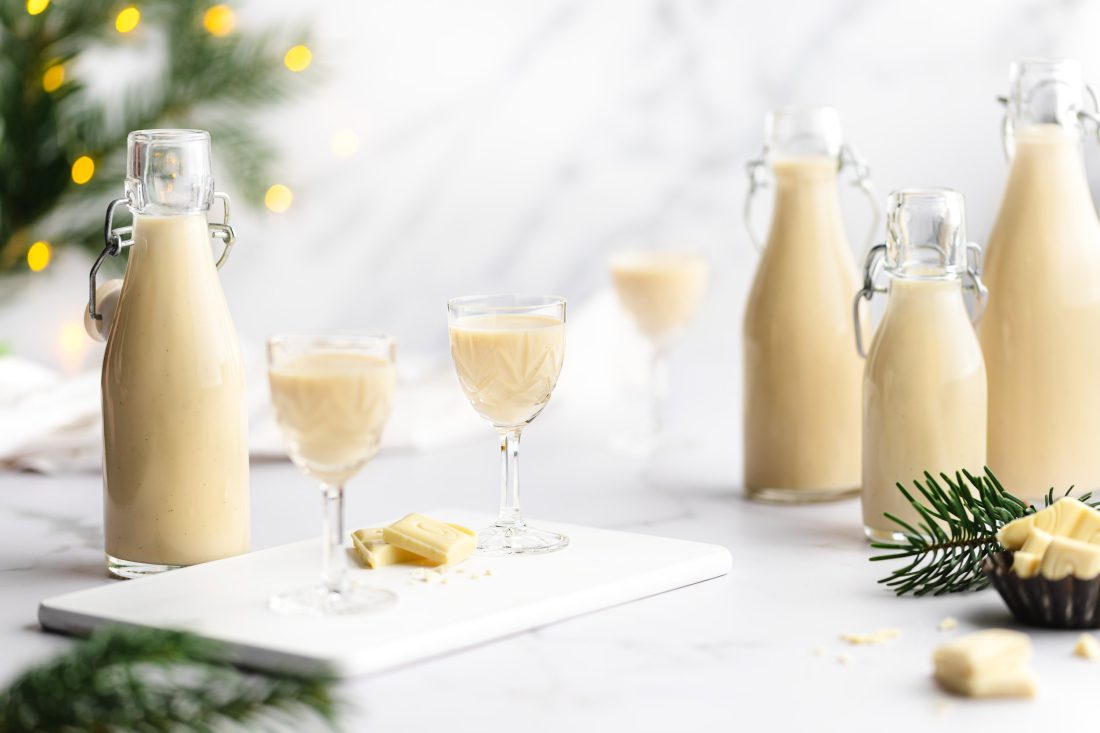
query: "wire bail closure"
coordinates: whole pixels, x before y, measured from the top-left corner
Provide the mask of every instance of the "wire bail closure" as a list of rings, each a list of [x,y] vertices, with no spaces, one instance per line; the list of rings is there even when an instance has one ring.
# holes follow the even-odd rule
[[[1078,120],[1083,123],[1087,122],[1092,123],[1094,130],[1093,134],[1100,144],[1100,100],[1091,85],[1085,84],[1084,89],[1088,98],[1091,102],[1092,110],[1080,109],[1075,113]],[[1013,125],[1008,112],[1008,108],[1010,100],[1008,96],[1000,95],[995,97],[995,101],[1001,104],[1004,110],[1002,121],[1002,145],[1006,160],[1011,160],[1013,156],[1013,146],[1011,142],[1013,135]]]
[[[102,315],[96,311],[97,274],[108,256],[114,257],[133,244],[133,226],[113,227],[113,218],[118,207],[129,203],[127,198],[118,198],[108,204],[105,218],[104,231],[105,246],[92,265],[89,276],[89,291],[88,312],[91,319],[95,321],[102,321]],[[222,253],[216,263],[216,268],[220,269],[227,260],[235,241],[235,232],[230,223],[230,198],[225,192],[216,192],[212,195],[223,203],[223,222],[208,222],[208,229],[212,238],[221,240],[224,246]]]
[[[884,293],[888,290],[874,281],[883,270],[888,246],[884,243],[879,243],[870,248],[865,258],[863,270],[863,286],[857,293],[853,302],[853,321],[855,329],[855,340],[857,353],[862,359],[867,357],[863,341],[860,309],[861,301],[871,302],[875,293]],[[969,284],[964,284],[963,289],[974,293],[974,310],[971,316],[971,321],[975,326],[980,321],[988,301],[988,290],[980,276],[982,255],[981,246],[974,242],[967,242],[966,247],[966,264],[965,277],[969,280]]]
[[[842,144],[837,159],[837,173],[852,169],[855,177],[852,184],[864,193],[872,214],[872,218],[866,239],[868,245],[872,244],[881,220],[882,212],[878,202],[878,196],[871,178],[870,167],[850,144]],[[771,187],[774,177],[770,171],[766,147],[758,157],[746,163],[749,185],[744,202],[743,213],[745,224],[750,240],[758,251],[764,251],[764,242],[757,234],[754,226],[752,213],[755,197],[759,192]]]

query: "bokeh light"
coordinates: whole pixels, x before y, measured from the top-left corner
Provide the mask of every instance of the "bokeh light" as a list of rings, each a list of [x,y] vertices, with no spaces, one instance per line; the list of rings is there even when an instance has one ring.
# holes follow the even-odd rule
[[[28,14],[32,16],[38,15],[46,10],[49,5],[50,0],[26,0],[25,6]]]
[[[95,165],[92,158],[85,155],[76,159],[72,165],[71,171],[71,175],[73,182],[79,185],[83,185],[92,179],[95,171]]]
[[[204,13],[202,22],[204,29],[212,35],[218,37],[222,37],[231,33],[235,26],[235,15],[232,9],[226,4],[218,4],[210,7]]]
[[[48,242],[40,240],[33,243],[27,252],[26,257],[27,264],[30,270],[34,272],[39,272],[45,269],[51,260],[52,254],[50,246]]]
[[[293,193],[288,187],[282,184],[274,184],[267,189],[264,199],[265,206],[271,211],[276,213],[280,213],[286,211],[290,207],[293,200]]]
[[[352,156],[358,151],[359,145],[359,139],[354,130],[346,128],[335,131],[331,136],[329,141],[330,149],[335,156],[339,158],[347,158]]]
[[[309,48],[303,45],[297,45],[290,48],[286,53],[284,57],[284,63],[287,68],[294,72],[300,72],[309,67],[312,61],[312,54]]]
[[[140,23],[140,12],[136,6],[128,6],[120,11],[117,15],[115,21],[115,25],[117,32],[125,34],[131,32]]]
[[[64,66],[60,64],[55,64],[48,67],[44,73],[42,79],[42,87],[47,93],[51,93],[57,90],[64,83],[65,77],[65,73]]]

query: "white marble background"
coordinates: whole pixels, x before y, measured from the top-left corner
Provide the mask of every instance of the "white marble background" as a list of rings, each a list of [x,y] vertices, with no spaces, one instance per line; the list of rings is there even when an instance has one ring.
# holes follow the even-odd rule
[[[699,384],[697,362],[704,360],[737,374],[741,307],[756,260],[740,221],[746,161],[760,150],[763,112],[784,104],[832,104],[840,109],[850,139],[869,160],[882,193],[903,185],[951,185],[967,195],[971,238],[985,240],[1005,176],[995,95],[1005,92],[1008,61],[1023,54],[1073,55],[1083,60],[1087,77],[1100,83],[1100,3],[1010,0],[953,1],[667,0],[338,0],[310,3],[254,0],[237,4],[239,27],[310,15],[316,22],[314,73],[324,67],[324,84],[265,121],[269,132],[286,147],[277,178],[295,191],[294,205],[284,214],[238,209],[239,244],[222,277],[239,330],[254,354],[263,337],[280,329],[334,327],[385,329],[396,334],[404,356],[445,363],[444,299],[452,295],[488,291],[557,291],[570,297],[575,326],[607,309],[605,255],[611,248],[633,242],[687,243],[709,251],[714,268],[712,293],[674,368],[679,382]],[[81,253],[67,253],[42,274],[0,284],[0,337],[17,353],[71,371],[98,368],[99,352],[89,341],[65,342],[65,324],[77,322],[84,303],[87,262]],[[695,391],[695,410],[721,414],[726,441],[736,447],[739,379],[711,381]],[[566,373],[594,369],[606,360],[597,324],[572,342]],[[865,213],[855,190],[846,191],[853,248],[862,250]],[[329,149],[331,135],[350,127],[361,142],[354,156],[339,159]],[[1096,145],[1087,148],[1091,170],[1100,172]]]

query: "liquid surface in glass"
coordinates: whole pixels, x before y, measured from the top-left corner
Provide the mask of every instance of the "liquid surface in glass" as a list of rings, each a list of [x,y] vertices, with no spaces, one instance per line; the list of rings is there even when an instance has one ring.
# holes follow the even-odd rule
[[[549,401],[563,363],[565,343],[565,324],[560,320],[549,315],[470,315],[455,319],[449,326],[451,352],[461,387],[474,409],[484,418],[499,427],[515,427],[524,425],[537,416]]]
[[[269,368],[269,382],[276,419],[284,433],[290,454],[295,463],[315,478],[329,485],[339,485],[355,475],[377,452],[390,411],[395,379],[395,366],[385,360],[368,354],[318,351],[288,357]]]

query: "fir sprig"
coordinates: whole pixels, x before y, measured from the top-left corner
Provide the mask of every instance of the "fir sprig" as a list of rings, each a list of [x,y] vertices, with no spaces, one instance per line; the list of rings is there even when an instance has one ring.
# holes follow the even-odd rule
[[[902,538],[894,542],[874,542],[870,546],[890,552],[870,557],[871,561],[906,560],[906,564],[878,581],[895,591],[897,595],[936,595],[985,589],[990,584],[981,569],[982,558],[993,552],[1003,550],[995,534],[1007,523],[1037,511],[1036,506],[1025,503],[1006,491],[992,472],[987,467],[982,476],[975,476],[964,470],[956,473],[954,479],[941,472],[939,481],[926,471],[923,482],[914,480],[915,492],[910,492],[899,482],[896,486],[920,518],[914,524],[889,513],[884,515],[899,527]],[[1055,502],[1054,490],[1050,488],[1044,498],[1044,507]],[[1091,492],[1076,497],[1095,508],[1100,502],[1091,502]]]
[[[282,55],[291,44],[309,42],[308,26],[240,29],[218,37],[204,30],[202,16],[212,3],[207,0],[142,0],[140,27],[128,34],[118,34],[112,21],[121,6],[116,0],[86,0],[51,3],[41,14],[30,16],[21,0],[0,3],[0,275],[25,269],[24,256],[34,240],[47,239],[55,246],[82,245],[97,253],[103,246],[102,223],[105,204],[121,192],[127,131],[155,127],[195,127],[210,130],[214,156],[229,174],[236,199],[257,204],[272,181],[272,164],[277,160],[273,144],[256,128],[259,116],[316,81],[316,63],[308,75],[290,73],[282,66]],[[143,72],[105,92],[85,83],[82,56],[105,47],[133,47],[157,35],[163,36],[164,58],[144,50],[137,58]],[[70,165],[83,154],[95,161],[94,178],[80,186],[70,179]],[[50,92],[44,89],[42,79],[47,68],[60,64],[66,69],[63,84]]]
[[[24,673],[0,697],[0,731],[15,733],[26,731],[145,731],[210,730],[230,722],[246,725],[248,730],[286,729],[286,722],[311,717],[334,728],[338,704],[333,698],[334,677],[324,671],[305,676],[266,676],[244,673],[228,663],[225,647],[185,632],[114,628],[100,631],[68,653]]]

